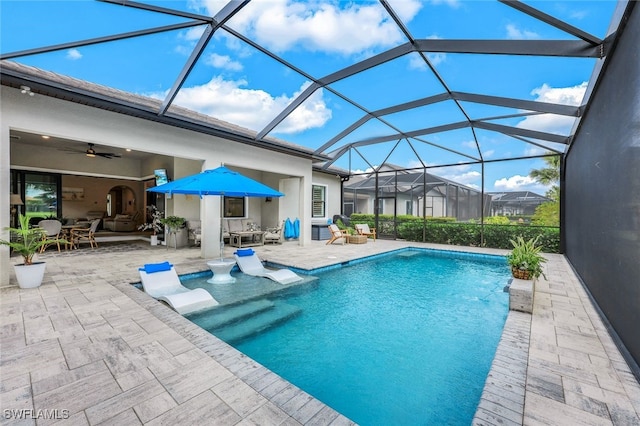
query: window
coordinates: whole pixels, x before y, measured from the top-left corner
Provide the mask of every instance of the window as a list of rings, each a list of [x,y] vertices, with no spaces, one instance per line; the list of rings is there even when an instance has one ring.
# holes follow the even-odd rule
[[[326,186],[318,185],[312,185],[312,218],[322,218],[326,217]]]
[[[406,215],[413,215],[413,201],[411,200],[405,200],[405,205]]]
[[[11,175],[11,183],[12,193],[16,193],[20,195],[25,205],[17,206],[17,212],[25,215],[30,218],[30,223],[35,223],[42,219],[52,217],[61,217],[62,212],[61,197],[61,174],[30,172],[12,170]]]
[[[245,218],[245,197],[224,197],[224,218]]]

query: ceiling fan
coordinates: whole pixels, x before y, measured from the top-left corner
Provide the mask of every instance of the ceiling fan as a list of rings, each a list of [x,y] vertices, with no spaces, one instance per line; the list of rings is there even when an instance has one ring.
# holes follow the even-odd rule
[[[86,151],[67,149],[64,150],[77,153],[84,153],[88,157],[102,157],[108,159],[116,158],[120,158],[122,156],[119,154],[108,152],[97,152],[94,148],[95,145],[92,143],[88,143],[88,148]]]

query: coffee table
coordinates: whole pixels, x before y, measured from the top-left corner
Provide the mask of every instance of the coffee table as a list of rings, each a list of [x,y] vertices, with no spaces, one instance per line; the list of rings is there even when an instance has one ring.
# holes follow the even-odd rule
[[[260,246],[264,245],[264,241],[265,231],[237,231],[235,232],[230,232],[230,240],[229,244],[234,247],[241,248],[243,247]]]
[[[352,244],[363,244],[367,243],[367,236],[365,235],[348,235],[347,238],[347,243]]]

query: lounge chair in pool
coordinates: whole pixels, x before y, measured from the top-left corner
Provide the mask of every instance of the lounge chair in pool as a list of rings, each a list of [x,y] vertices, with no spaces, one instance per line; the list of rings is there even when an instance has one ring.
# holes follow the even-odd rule
[[[237,265],[242,272],[248,275],[263,277],[269,278],[281,284],[290,284],[304,279],[289,269],[281,269],[277,270],[265,268],[262,262],[257,255],[252,249],[246,249],[244,250],[238,250],[234,253]]]
[[[369,237],[373,237],[374,243],[376,239],[376,229],[374,228],[370,228],[368,224],[357,224],[356,223],[355,228],[359,235],[363,235]]]
[[[331,234],[331,238],[327,241],[326,245],[332,244],[335,241],[342,239],[342,242],[343,246],[346,241],[347,241],[348,231],[339,229],[337,225],[333,224],[329,224],[328,227]]]
[[[169,262],[152,264],[145,264],[143,268],[139,268],[139,273],[144,291],[156,299],[161,300],[169,304],[174,310],[183,315],[209,308],[216,306],[219,303],[205,289],[199,288],[191,290],[182,285],[175,269]]]

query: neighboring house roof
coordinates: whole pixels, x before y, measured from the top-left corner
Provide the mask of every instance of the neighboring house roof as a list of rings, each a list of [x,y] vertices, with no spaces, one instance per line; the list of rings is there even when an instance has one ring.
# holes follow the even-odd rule
[[[396,169],[397,166],[392,165],[384,168],[390,171],[386,173],[380,173],[378,177],[378,187],[398,186],[398,192],[406,192],[420,188],[425,184],[433,187],[444,184],[464,188],[477,193],[482,192],[477,189],[465,185],[442,177],[421,171],[412,171]],[[366,175],[352,176],[349,183],[345,183],[344,188],[352,190],[375,190],[376,184],[376,178],[374,173]],[[397,173],[389,173],[392,171],[397,171]]]
[[[511,191],[509,192],[492,192],[488,193],[492,198],[492,202],[499,202],[506,203],[510,202],[529,203],[540,203],[544,202],[553,201],[549,198],[530,191]]]

